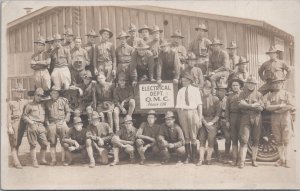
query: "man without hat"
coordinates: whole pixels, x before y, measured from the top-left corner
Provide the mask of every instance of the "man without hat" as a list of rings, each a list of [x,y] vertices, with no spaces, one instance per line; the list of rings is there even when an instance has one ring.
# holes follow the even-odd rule
[[[50,165],[52,166],[56,165],[56,153],[57,137],[58,139],[59,137],[62,148],[62,162],[65,162],[65,157],[64,148],[62,144],[62,139],[69,128],[67,125],[70,119],[70,108],[67,99],[60,96],[61,91],[58,87],[54,86],[53,86],[51,90],[50,95],[51,99],[46,102],[46,113],[47,115],[46,124],[48,127],[48,137],[50,144],[50,152],[52,161],[51,161]]]
[[[13,160],[13,164],[15,168],[21,169],[22,167],[18,157],[18,149],[22,141],[23,136],[26,128],[24,122],[21,117],[22,117],[23,111],[25,107],[29,102],[29,100],[27,100],[23,99],[24,93],[26,91],[20,83],[17,83],[15,88],[13,89],[12,90],[12,94],[13,100],[9,101],[8,104],[8,120],[7,124],[8,129],[7,129],[11,151],[12,156]]]
[[[34,71],[34,80],[35,88],[41,88],[44,90],[49,90],[51,86],[51,82],[50,75],[48,70],[51,60],[51,59],[45,50],[45,40],[41,35],[38,40],[33,43],[35,43],[37,47],[37,51],[31,56],[31,67]]]
[[[239,102],[238,107],[241,114],[240,117],[240,129],[239,133],[240,149],[240,163],[239,168],[244,168],[245,162],[248,146],[249,137],[251,134],[252,144],[252,166],[257,167],[258,165],[256,161],[257,156],[261,130],[261,113],[264,108],[264,104],[262,99],[262,95],[256,90],[256,86],[257,82],[254,76],[250,75],[246,81],[245,86],[243,90],[239,96]]]
[[[186,155],[184,163],[195,162],[197,154],[197,138],[198,132],[201,126],[202,116],[202,103],[201,96],[199,88],[191,85],[193,82],[193,78],[190,74],[185,74],[181,79],[182,85],[183,87],[178,91],[176,105],[179,121],[183,131],[185,139],[185,147]]]
[[[160,153],[162,157],[162,164],[168,163],[171,157],[171,153],[175,153],[177,158],[177,162],[179,163],[185,155],[185,146],[184,148],[185,141],[182,129],[181,128],[175,121],[175,117],[173,112],[171,111],[167,111],[164,118],[166,122],[162,124],[160,128],[159,134],[157,139],[158,143],[158,146],[160,150]]]
[[[44,125],[46,116],[45,106],[41,99],[44,94],[44,90],[40,88],[36,89],[36,90],[34,94],[34,98],[32,102],[27,104],[25,108],[23,113],[22,118],[25,122],[27,125],[27,137],[30,147],[30,153],[33,165],[33,167],[38,168],[38,164],[36,154],[36,147],[39,142],[41,149],[40,154],[41,152],[41,164],[48,165],[48,163],[46,160],[46,152],[48,143],[46,135],[46,129]]]
[[[123,126],[112,138],[113,149],[114,157],[114,161],[109,165],[113,166],[116,165],[120,162],[119,155],[120,155],[125,158],[124,155],[127,154],[129,155],[130,163],[135,163],[135,147],[136,133],[136,129],[133,125],[132,121],[132,117],[129,115],[124,116]]]
[[[94,168],[95,167],[95,163],[94,154],[96,151],[98,153],[100,158],[100,162],[103,164],[108,164],[108,154],[109,148],[111,144],[111,141],[113,134],[112,128],[107,123],[101,122],[100,121],[100,117],[98,113],[99,112],[93,111],[92,118],[92,122],[90,126],[88,128],[86,135],[86,147],[90,163],[89,168]]]

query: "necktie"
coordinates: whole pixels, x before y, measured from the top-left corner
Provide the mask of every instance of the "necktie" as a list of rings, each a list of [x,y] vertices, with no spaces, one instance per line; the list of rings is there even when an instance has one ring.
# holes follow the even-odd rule
[[[186,87],[185,94],[185,101],[187,106],[189,106],[189,102],[188,93],[188,87]]]

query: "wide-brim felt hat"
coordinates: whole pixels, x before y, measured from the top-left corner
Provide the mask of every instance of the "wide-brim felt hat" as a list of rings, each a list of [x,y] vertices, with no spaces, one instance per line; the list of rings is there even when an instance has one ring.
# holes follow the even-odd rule
[[[163,31],[164,30],[160,29],[158,25],[154,25],[151,31],[151,34],[155,32],[157,32],[162,33]]]
[[[146,113],[147,116],[152,115],[157,116],[157,113],[153,110],[149,110],[147,114]]]
[[[54,42],[56,40],[64,40],[64,37],[63,39],[61,35],[57,33],[58,34],[53,35]]]
[[[214,38],[211,44],[210,45],[210,46],[215,45],[223,45],[223,44],[219,39],[215,38]]]
[[[181,32],[178,30],[177,30],[169,37],[174,38],[181,38],[181,39],[185,37],[183,36],[182,36]]]
[[[51,36],[47,37],[47,39],[45,41],[45,43],[53,42],[54,40],[55,39]]]
[[[98,113],[102,112],[104,113],[113,111],[114,107],[114,103],[110,101],[104,101],[104,102],[98,105],[97,108],[97,112],[100,112]]]
[[[228,79],[228,87],[231,87],[233,82],[238,82],[240,84],[241,88],[244,86],[244,81],[239,78],[236,76],[230,79]]]
[[[241,56],[239,59],[239,62],[234,65],[238,65],[245,64],[250,63],[248,62],[250,61],[245,58]]]
[[[205,31],[206,33],[208,30],[205,24],[201,23],[203,24],[200,24],[196,27],[195,28],[196,31],[201,30]]]
[[[129,28],[128,32],[137,31],[137,29],[136,25],[135,25],[131,23],[129,27]]]
[[[246,81],[245,83],[248,83],[257,84],[257,81],[253,75],[249,75],[249,76]]]
[[[128,38],[129,36],[126,32],[122,31],[121,31],[117,37],[116,39],[125,38],[123,37]]]
[[[148,30],[150,34],[152,30],[152,29],[146,25],[145,25],[139,29],[138,30],[139,33],[143,32],[141,31],[144,30]]]
[[[113,32],[108,28],[104,28],[100,30],[99,33],[101,36],[103,32],[108,32],[109,34],[109,38],[112,38],[113,34]]]
[[[173,112],[171,111],[167,111],[164,117],[164,119],[173,118],[175,118],[175,116]]]
[[[136,49],[148,49],[151,47],[148,45],[143,41],[139,41],[136,46],[133,47]]]
[[[98,36],[94,30],[90,30],[91,31],[87,32],[89,33],[84,36],[98,37]]]
[[[275,46],[271,46],[267,52],[265,53],[267,54],[274,53],[278,53],[279,52],[277,48]]]
[[[186,60],[197,60],[198,59],[194,53],[193,52],[189,52],[188,51]]]
[[[70,28],[69,27],[63,35],[75,36],[74,35],[73,30]]]
[[[122,123],[124,124],[126,122],[131,121],[132,123],[133,120],[131,116],[130,115],[126,115],[123,119]]]
[[[234,49],[238,48],[238,47],[235,41],[231,41],[230,45],[226,48],[229,49]]]

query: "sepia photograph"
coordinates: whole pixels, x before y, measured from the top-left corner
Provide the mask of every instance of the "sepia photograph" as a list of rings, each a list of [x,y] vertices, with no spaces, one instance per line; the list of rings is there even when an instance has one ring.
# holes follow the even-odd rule
[[[284,0],[244,1],[240,0],[158,1],[40,1],[12,0],[1,2],[1,189],[6,190],[90,190],[197,189],[300,189],[299,156],[299,108],[297,84],[297,66],[300,31],[300,0]]]

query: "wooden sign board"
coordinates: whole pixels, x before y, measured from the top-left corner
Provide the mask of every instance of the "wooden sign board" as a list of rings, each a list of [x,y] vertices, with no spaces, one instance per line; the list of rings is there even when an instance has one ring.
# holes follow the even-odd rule
[[[146,113],[150,110],[155,110],[158,114],[164,113],[169,110],[173,111],[175,110],[177,91],[178,93],[178,84],[174,84],[173,81],[163,81],[159,86],[157,82],[140,82],[135,88],[135,98],[136,104],[135,113]]]

